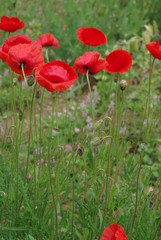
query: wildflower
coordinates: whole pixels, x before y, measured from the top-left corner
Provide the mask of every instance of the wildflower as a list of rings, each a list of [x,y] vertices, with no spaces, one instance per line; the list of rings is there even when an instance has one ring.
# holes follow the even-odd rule
[[[8,52],[10,48],[18,44],[29,44],[31,43],[31,39],[28,37],[24,35],[19,34],[16,36],[10,37],[7,39],[5,41],[2,47],[0,47],[0,59],[1,59],[5,62],[7,62],[8,56]]]
[[[49,46],[53,46],[55,48],[59,48],[59,41],[50,33],[45,33],[47,34],[42,34],[44,35],[39,36],[37,42],[41,44],[42,47]]]
[[[88,27],[82,27],[77,30],[77,35],[78,39],[86,45],[94,46],[98,46],[102,44],[106,44],[107,42],[107,41],[106,37],[102,31],[96,28]]]
[[[23,28],[24,28],[25,25],[23,21],[20,21],[20,19],[16,17],[12,17],[10,18],[6,16],[2,16],[1,19],[0,26],[0,30],[2,30],[8,32],[14,32]]]
[[[47,63],[40,67],[35,70],[35,76],[36,80],[42,87],[46,88],[49,92],[58,91],[63,91],[70,87],[76,80],[77,78],[77,74],[74,69],[65,62],[63,61],[58,60],[54,60],[54,61]]]
[[[95,74],[103,70],[107,65],[107,63],[105,59],[99,59],[100,54],[97,52],[87,52],[82,56],[78,57],[75,61],[73,67],[76,68],[79,73],[84,74],[89,70],[89,71],[91,74]]]
[[[155,41],[157,42],[151,42],[147,44],[146,43],[146,47],[150,53],[153,57],[158,59],[161,60],[161,46],[159,42],[160,41]]]
[[[120,226],[116,224],[112,224],[106,228],[103,232],[101,238],[101,240],[128,240],[124,231],[122,227],[123,226]]]
[[[8,60],[7,62],[9,66],[14,72],[18,74],[23,75],[22,70],[22,66],[23,64],[24,71],[26,76],[31,75],[34,68],[44,64],[44,59],[41,53],[41,49],[37,43],[33,42],[30,44],[19,44],[14,46],[9,49],[8,54]]]
[[[106,71],[110,73],[119,73],[121,74],[128,71],[131,67],[132,63],[132,58],[130,53],[126,51],[121,49],[117,49],[110,53],[106,58],[106,60],[108,64],[106,67]]]

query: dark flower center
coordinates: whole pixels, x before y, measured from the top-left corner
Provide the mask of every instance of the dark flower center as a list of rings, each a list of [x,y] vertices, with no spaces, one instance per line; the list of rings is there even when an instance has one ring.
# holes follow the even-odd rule
[[[23,61],[19,63],[19,68],[22,68],[22,64],[24,68],[25,64],[26,66],[26,62]]]

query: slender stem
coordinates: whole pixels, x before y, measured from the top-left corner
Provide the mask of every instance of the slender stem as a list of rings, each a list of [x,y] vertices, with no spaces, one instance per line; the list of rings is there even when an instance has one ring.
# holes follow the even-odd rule
[[[142,166],[142,153],[140,156],[140,162],[137,176],[136,187],[136,195],[135,208],[133,217],[131,227],[129,237],[130,235],[129,239],[131,239],[133,231],[134,225],[136,219],[137,211],[138,202],[139,192],[139,178]]]
[[[27,85],[27,81],[24,70],[24,65],[22,63],[21,68],[23,75],[26,85]]]
[[[46,54],[46,60],[48,64],[49,61],[48,48],[46,46],[45,56]]]
[[[56,126],[58,129],[58,93],[56,91]]]
[[[21,115],[22,115],[20,118],[19,116],[19,124],[18,131],[16,139],[16,170],[17,174],[16,185],[17,192],[16,193],[16,217],[17,219],[18,212],[18,208],[19,192],[18,193],[19,185],[19,151],[21,143],[21,138],[22,134],[21,127],[21,121],[23,124],[23,118],[22,107],[22,83],[21,81],[20,92],[20,96],[19,94],[20,98],[19,100],[20,104],[20,110],[19,110]]]
[[[35,93],[37,84],[37,81],[34,87],[32,96],[31,105],[31,111],[29,115],[29,119],[30,117],[29,122],[30,122],[29,131],[28,146],[27,158],[26,162],[26,166],[25,177],[24,182],[25,184],[28,170],[29,160],[30,150],[30,146],[32,131],[32,121],[33,107]]]
[[[105,206],[103,218],[101,229],[101,233],[99,234],[101,234],[104,228],[104,225],[107,212],[107,205],[109,202],[111,193],[110,184],[111,167],[111,151],[112,139],[109,140],[108,156],[108,161],[105,171],[106,176],[103,178],[107,178],[106,179],[105,187],[106,185],[105,192],[105,204],[104,204]],[[112,126],[111,120],[110,122],[110,136],[111,134],[111,128],[112,130],[111,124]]]
[[[40,127],[39,134],[38,149],[40,145],[40,151],[38,151],[39,157],[39,165],[38,178],[39,180],[40,174],[41,160],[41,155],[42,157],[41,150],[42,136],[42,108],[44,96],[45,89],[43,89],[41,98],[40,107]]]
[[[151,59],[151,54],[150,57],[150,71],[149,76],[148,91],[147,99],[146,108],[146,115],[145,115],[147,119],[147,136],[148,134],[148,130],[150,123],[150,112],[151,96],[151,87],[152,73],[155,60],[155,58],[153,58],[152,62]]]
[[[116,167],[117,169],[116,168],[115,181],[113,182],[116,182],[118,175],[118,163],[119,155],[118,157],[119,153],[119,146],[120,132],[121,120],[120,103],[120,73],[118,76],[116,90],[115,112],[115,117],[114,130],[113,137],[114,135],[113,140],[113,149],[115,153],[116,163]]]
[[[50,186],[52,198],[53,204],[55,211],[55,230],[56,240],[58,240],[58,231],[57,216],[57,208],[56,204],[57,204],[55,199],[53,187],[52,178],[51,172],[51,168],[50,164],[51,165],[50,161],[51,157],[51,152],[50,154],[51,148],[51,142],[48,148],[48,166],[49,172]],[[53,215],[53,212],[52,213]]]
[[[76,155],[73,159],[72,171],[73,177],[73,183],[72,196],[72,200],[73,198],[72,203],[72,240],[74,240],[74,218],[75,204],[75,165],[78,154],[77,152]]]
[[[86,74],[87,81],[90,95],[90,103],[91,107],[90,105],[91,109],[91,111],[93,123],[94,126],[95,121],[94,112],[92,100],[92,93],[89,79],[89,69]]]

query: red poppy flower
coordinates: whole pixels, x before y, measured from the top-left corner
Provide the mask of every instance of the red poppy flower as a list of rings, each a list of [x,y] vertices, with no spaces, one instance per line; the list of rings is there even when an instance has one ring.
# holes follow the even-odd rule
[[[7,32],[14,32],[20,29],[24,28],[25,25],[23,21],[20,21],[20,19],[16,17],[12,17],[10,18],[6,16],[2,16],[1,19],[0,25],[0,29]]]
[[[122,227],[123,226],[120,226],[116,224],[112,224],[106,228],[103,232],[101,238],[101,240],[128,240],[126,235]]]
[[[40,36],[39,37],[37,41],[37,42],[41,44],[41,46],[52,46],[56,48],[59,48],[59,42],[52,34],[48,33],[44,34]]]
[[[28,37],[24,35],[19,34],[19,35],[11,37],[10,37],[7,39],[5,41],[2,47],[0,47],[0,59],[1,59],[6,62],[7,62],[8,54],[8,52],[11,47],[21,43],[21,44],[30,43],[31,43],[31,39]]]
[[[30,44],[18,44],[10,48],[8,52],[8,64],[11,69],[18,74],[23,75],[21,67],[23,63],[24,71],[26,76],[31,75],[34,68],[42,65],[43,63],[44,65],[44,59],[41,53],[41,49],[39,45],[37,43],[33,42]]]
[[[128,71],[131,67],[132,63],[132,57],[130,53],[126,51],[121,49],[117,49],[110,53],[106,58],[106,60],[108,64],[106,68],[106,71],[110,73],[119,73],[121,74]]]
[[[150,53],[153,57],[158,59],[161,60],[161,46],[159,42],[159,41],[155,42],[151,42],[147,44],[146,43],[146,47]]]
[[[103,70],[107,65],[107,63],[105,59],[99,59],[100,54],[97,52],[87,52],[82,56],[78,57],[75,61],[73,67],[77,69],[79,73],[84,74],[85,74],[88,69],[91,74],[95,74]]]
[[[86,45],[94,46],[98,46],[102,44],[106,44],[107,42],[107,40],[103,32],[100,30],[96,28],[84,27],[77,29],[77,35],[78,39]]]
[[[58,60],[54,60],[54,61],[47,63],[40,67],[35,70],[35,76],[36,80],[42,87],[46,88],[49,92],[58,91],[63,91],[70,87],[76,80],[77,78],[77,74],[73,68],[69,66],[66,62]]]

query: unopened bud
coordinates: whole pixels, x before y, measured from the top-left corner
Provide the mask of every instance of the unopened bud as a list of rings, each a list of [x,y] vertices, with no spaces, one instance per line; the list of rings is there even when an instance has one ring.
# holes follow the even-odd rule
[[[29,87],[33,86],[33,85],[35,81],[35,79],[33,75],[29,76],[27,79],[27,83]]]
[[[123,92],[126,88],[127,86],[127,84],[126,80],[121,80],[120,83],[120,88]]]
[[[82,156],[84,151],[84,148],[82,147],[78,147],[77,151],[79,156]]]
[[[41,91],[39,90],[37,90],[36,93],[36,98],[39,99],[41,95]]]

